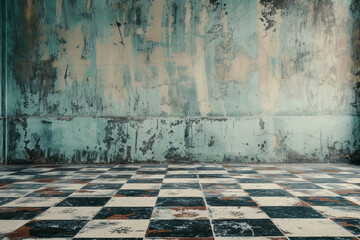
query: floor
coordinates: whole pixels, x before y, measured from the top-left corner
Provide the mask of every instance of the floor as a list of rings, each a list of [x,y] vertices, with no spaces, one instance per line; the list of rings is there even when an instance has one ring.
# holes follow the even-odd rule
[[[0,166],[0,237],[5,239],[43,238],[50,239],[178,239],[184,240],[197,239],[215,239],[219,240],[232,239],[289,239],[293,240],[312,239],[336,239],[343,240],[360,238],[360,167],[351,165],[319,164],[259,165],[229,164],[218,165],[210,164],[177,165],[72,165],[46,166],[42,165],[20,166]]]

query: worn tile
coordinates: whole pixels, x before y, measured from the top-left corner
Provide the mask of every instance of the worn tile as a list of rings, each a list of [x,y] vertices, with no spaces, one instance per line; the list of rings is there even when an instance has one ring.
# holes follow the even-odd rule
[[[4,205],[13,201],[19,198],[15,197],[0,197],[0,206]]]
[[[256,236],[283,236],[282,232],[274,225],[270,219],[231,219],[229,220],[214,220],[212,221],[214,232],[216,237],[229,237]]]
[[[181,237],[204,238],[213,236],[209,220],[151,220],[145,237],[152,237],[150,238],[159,237]]]
[[[345,218],[341,219],[336,219],[332,220],[334,221],[341,226],[350,232],[355,235],[360,235],[360,219],[348,219]]]
[[[148,178],[150,179],[144,178],[135,178],[137,179],[133,178],[135,179],[130,179],[126,182],[129,183],[162,183],[163,181],[163,179],[158,179]]]
[[[65,198],[59,197],[21,197],[2,206],[5,207],[49,207],[53,206],[63,200]]]
[[[282,187],[277,184],[273,183],[239,183],[242,189],[282,189]]]
[[[299,197],[306,197],[319,196],[317,197],[324,196],[339,196],[339,195],[329,190],[323,189],[297,189],[295,190],[291,189],[286,190],[293,195]]]
[[[237,185],[238,181],[234,178],[202,178],[198,179],[199,182],[203,184],[230,184]]]
[[[79,207],[84,206],[88,207],[89,206],[95,206],[93,207],[99,206],[103,206],[111,199],[108,197],[68,197],[56,205],[57,206],[72,206],[76,207],[77,206]]]
[[[257,206],[257,204],[249,197],[206,197],[206,201],[209,206]]]
[[[167,220],[176,219],[188,219],[192,220],[207,219],[209,218],[208,212],[206,208],[207,207],[156,207],[153,212],[151,218],[154,219],[169,219]]]
[[[25,196],[28,197],[66,197],[70,195],[70,194],[74,192],[74,190],[62,190],[51,187],[48,187],[38,190],[32,192]]]
[[[160,189],[162,185],[161,183],[156,184],[144,183],[126,183],[120,188],[123,189],[133,189],[131,190],[140,189]]]
[[[93,220],[88,222],[85,227],[81,229],[75,237],[76,238],[144,238],[149,222],[149,220]]]
[[[204,198],[198,197],[159,197],[156,202],[156,206],[158,207],[165,206],[195,206],[193,207],[205,206],[205,203],[203,199]]]
[[[323,188],[315,184],[309,183],[278,183],[279,185],[285,189],[321,189]]]
[[[100,210],[94,218],[95,219],[115,220],[120,219],[150,219],[153,211],[153,207],[105,207]]]
[[[46,210],[47,210],[47,208],[41,207],[1,207],[0,210],[0,219],[2,220],[6,219],[11,220],[23,220],[32,219]]]
[[[281,189],[245,189],[245,190],[249,195],[249,196],[253,197],[268,196],[292,196],[288,191]]]
[[[360,218],[360,207],[358,206],[313,206],[314,209],[319,212],[325,216],[329,218]]]
[[[89,220],[91,219],[100,211],[101,207],[86,207],[80,206],[82,207],[54,207],[50,208],[41,214],[36,217],[37,220]]]
[[[241,189],[204,189],[203,191],[206,197],[249,197],[249,194],[243,190]]]
[[[268,179],[264,178],[237,178],[237,181],[240,183],[272,183],[272,181]]]
[[[65,237],[71,237],[75,236],[80,229],[84,227],[88,220],[34,220],[27,223],[19,228],[13,232],[6,234],[5,236],[11,239],[34,238]]]
[[[359,205],[346,199],[342,197],[299,197],[300,199],[310,205],[315,206],[357,206]]]
[[[100,189],[104,190],[109,189],[117,189],[117,190],[121,188],[123,185],[124,184],[107,183],[89,183],[83,187],[81,188],[84,189]]]
[[[159,192],[159,190],[124,190],[120,189],[116,194],[115,197],[154,197],[158,196]]]
[[[198,183],[163,183],[162,187],[160,188],[165,189],[200,189],[200,184]]]
[[[157,199],[156,197],[113,197],[107,202],[106,206],[111,207],[134,207],[138,206],[143,207],[154,207]]]
[[[339,189],[337,190],[333,190],[331,191],[335,194],[337,194],[341,196],[356,196],[360,197],[360,189]]]
[[[110,190],[92,189],[81,189],[74,192],[69,196],[72,197],[111,197],[115,195],[118,191],[113,189],[114,190]]]
[[[266,213],[265,213],[258,207],[251,207],[244,206],[240,207],[209,207],[210,217],[213,219],[264,219],[269,218]]]
[[[293,197],[252,197],[253,200],[260,206],[301,206],[305,205],[299,198]]]
[[[273,222],[278,226],[280,230],[286,234],[286,236],[292,237],[316,237],[335,236],[339,237],[344,236],[352,236],[352,234],[329,219],[283,219],[277,218],[279,219],[272,219]]]
[[[202,183],[201,186],[204,189],[240,189],[240,188],[239,184],[235,183],[231,184],[232,183],[220,183],[222,184],[218,183]]]
[[[324,218],[324,216],[312,208],[311,207],[295,206],[262,206],[261,209],[271,218]]]
[[[317,183],[317,185],[325,189],[332,190],[338,190],[355,189],[359,189],[360,191],[360,186],[354,184],[348,183]]]
[[[196,183],[198,184],[200,182],[199,179],[195,178],[165,178],[164,180],[163,178],[163,183]]]
[[[203,196],[203,192],[199,189],[161,189],[159,193],[159,197],[201,197]]]

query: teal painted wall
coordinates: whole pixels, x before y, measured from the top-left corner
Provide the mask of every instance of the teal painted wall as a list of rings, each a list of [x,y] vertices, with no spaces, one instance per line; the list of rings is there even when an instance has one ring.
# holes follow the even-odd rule
[[[98,162],[169,161],[173,162],[214,161],[259,162],[324,162],[355,158],[359,155],[360,71],[360,8],[357,0],[302,1],[294,0],[233,0],[174,0],[170,1],[160,0],[127,1],[113,0],[16,0],[7,2],[7,96],[7,148],[9,163],[40,162]]]

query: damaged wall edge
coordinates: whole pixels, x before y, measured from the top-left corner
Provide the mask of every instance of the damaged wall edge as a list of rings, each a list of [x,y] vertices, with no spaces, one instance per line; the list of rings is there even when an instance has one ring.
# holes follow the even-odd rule
[[[360,117],[349,116],[276,116],[250,117],[209,118],[173,117],[150,117],[142,119],[122,118],[90,118],[86,117],[66,118],[46,118],[30,117],[18,118],[14,117],[8,119],[9,136],[8,141],[8,164],[43,163],[51,164],[62,163],[97,163],[102,164],[111,163],[122,164],[151,162],[160,163],[226,162],[263,163],[346,162],[359,158],[360,148],[359,142],[360,130]]]

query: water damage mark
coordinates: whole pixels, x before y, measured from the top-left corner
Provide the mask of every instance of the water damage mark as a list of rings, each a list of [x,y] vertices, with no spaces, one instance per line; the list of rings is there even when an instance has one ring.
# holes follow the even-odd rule
[[[142,141],[143,146],[141,147],[140,148],[140,152],[141,150],[144,155],[146,154],[146,152],[151,151],[153,152],[153,145],[155,141],[156,135],[157,134],[153,134],[148,141]]]
[[[208,147],[210,147],[214,146],[215,142],[214,138],[212,135],[208,144]]]
[[[259,125],[262,130],[264,130],[265,123],[260,117]]]
[[[30,163],[35,164],[42,164],[46,163],[44,151],[40,148],[39,142],[40,140],[40,136],[37,135],[39,134],[32,134],[33,137],[36,142],[35,146],[33,149],[29,149],[28,146],[30,140],[24,140],[25,146],[24,148],[29,157],[27,161]]]

